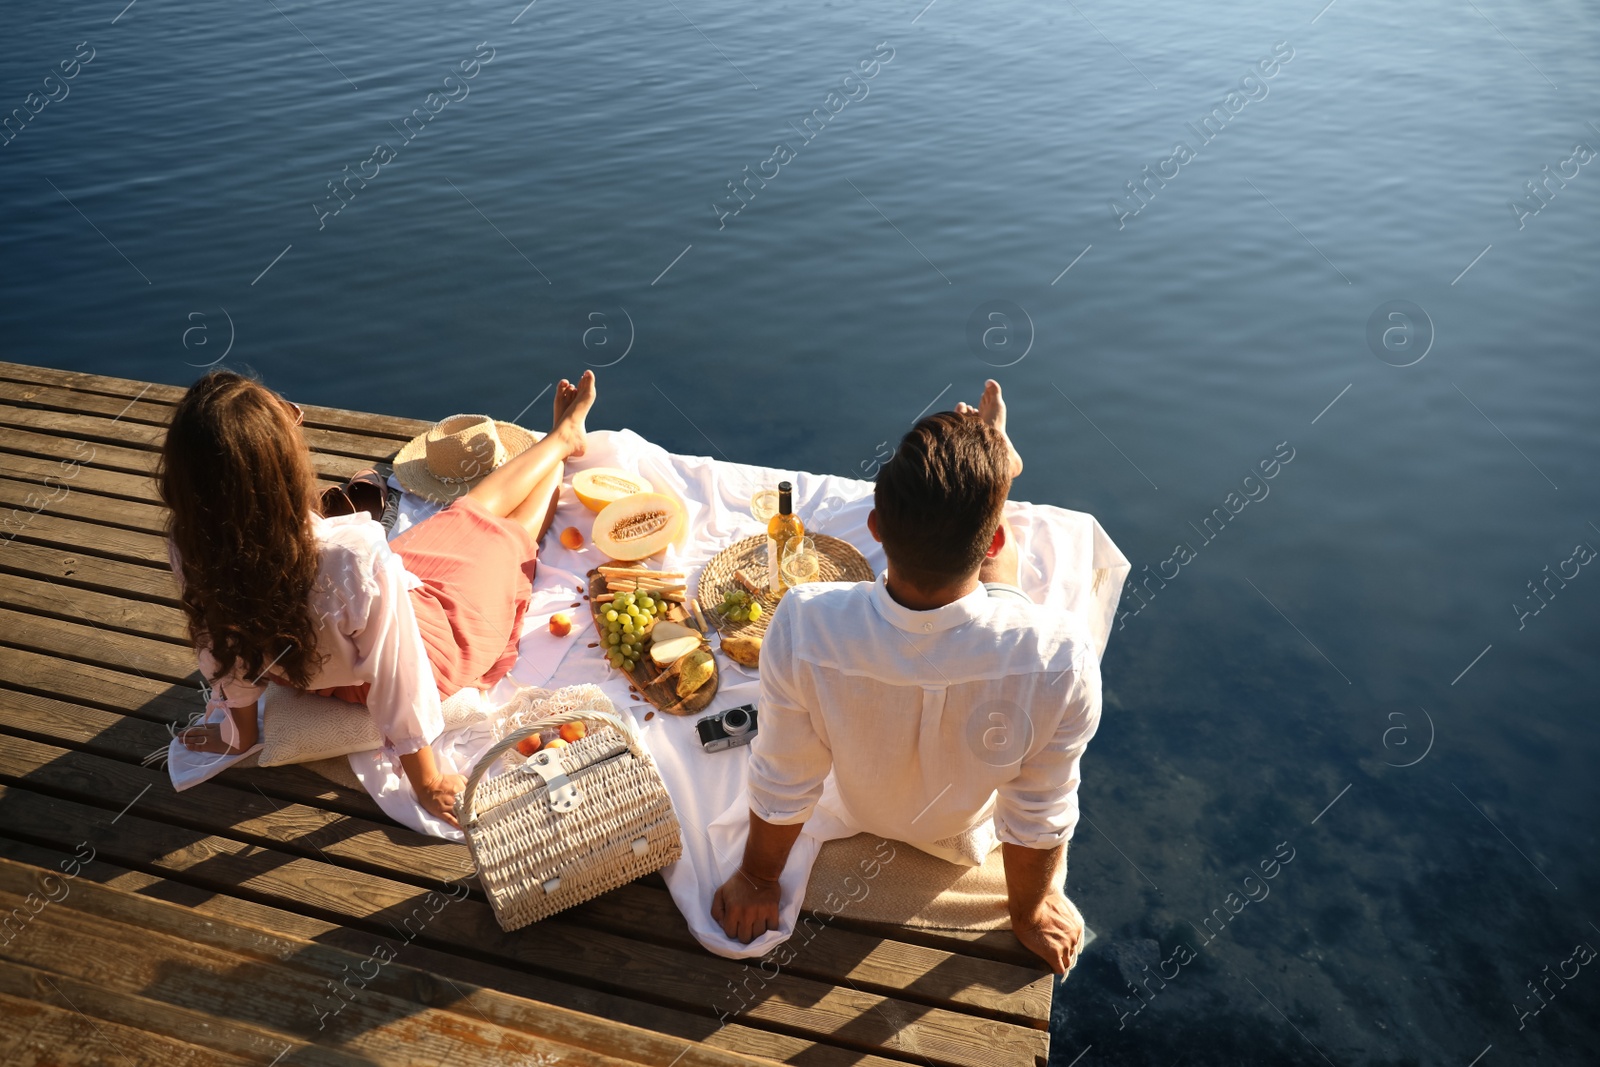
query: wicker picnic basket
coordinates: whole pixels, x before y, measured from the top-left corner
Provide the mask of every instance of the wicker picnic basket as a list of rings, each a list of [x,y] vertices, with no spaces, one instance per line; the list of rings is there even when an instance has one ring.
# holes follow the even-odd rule
[[[616,713],[602,693],[588,707],[538,718],[530,725],[511,731],[476,762],[456,810],[484,888],[501,928],[510,932],[663,868],[681,856],[680,827],[659,772],[631,722]],[[578,721],[599,727],[564,749],[542,749],[524,761],[514,751],[516,744],[544,728]],[[510,751],[509,769],[487,774]]]

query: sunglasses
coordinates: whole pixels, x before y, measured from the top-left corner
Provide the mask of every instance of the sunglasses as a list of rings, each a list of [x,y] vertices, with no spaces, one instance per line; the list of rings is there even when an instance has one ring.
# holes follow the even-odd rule
[[[304,424],[304,414],[303,409],[298,405],[281,397],[279,399],[292,411],[293,417],[293,425],[300,426]]]

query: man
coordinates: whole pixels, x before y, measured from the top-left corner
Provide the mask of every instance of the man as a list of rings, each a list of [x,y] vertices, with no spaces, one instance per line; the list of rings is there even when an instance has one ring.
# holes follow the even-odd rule
[[[752,746],[750,831],[741,867],[716,893],[710,912],[729,936],[747,942],[779,924],[779,876],[832,771],[841,801],[861,828],[953,860],[952,845],[977,840],[984,854],[997,836],[1002,848],[1013,931],[1059,975],[1071,967],[1082,942],[1083,922],[1061,892],[1066,846],[1076,824],[1080,757],[1098,725],[1101,707],[1099,661],[1080,619],[1032,604],[1017,586],[1019,559],[1002,511],[1020,460],[1005,433],[1005,409],[998,384],[990,380],[979,405],[925,417],[910,431],[877,477],[869,530],[884,545],[888,570],[876,583],[805,585],[788,592],[771,620],[761,655],[761,729]]]

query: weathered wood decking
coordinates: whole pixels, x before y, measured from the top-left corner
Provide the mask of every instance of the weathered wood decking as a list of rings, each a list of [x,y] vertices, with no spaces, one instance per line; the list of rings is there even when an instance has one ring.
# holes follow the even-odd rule
[[[163,515],[151,478],[165,422],[181,388],[0,362],[0,1063],[499,1064],[508,1067],[633,1063],[667,1067],[776,1061],[822,1067],[848,1064],[1043,1065],[1052,981],[1008,934],[947,935],[833,920],[774,978],[703,952],[692,940],[658,879],[642,881],[512,935],[501,933],[475,884],[465,847],[417,835],[390,822],[371,800],[297,767],[235,771],[178,796],[161,768],[143,764],[202,703],[161,539]],[[306,433],[322,475],[331,482],[386,458],[426,424],[381,415],[307,407]],[[461,901],[441,895],[449,885],[471,888]],[[78,869],[72,855],[95,855]]]

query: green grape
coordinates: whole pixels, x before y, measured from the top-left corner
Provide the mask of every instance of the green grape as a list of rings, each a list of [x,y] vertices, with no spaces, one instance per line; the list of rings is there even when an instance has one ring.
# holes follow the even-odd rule
[[[618,612],[613,608],[607,610],[604,617],[607,622],[615,622],[619,617]]]
[[[655,600],[651,597],[646,595],[638,600],[638,604],[644,611],[652,611],[655,605]]]
[[[626,614],[630,617],[638,617],[641,613],[641,609],[636,605],[630,602],[626,607]]]
[[[751,603],[745,616],[750,620],[756,620],[760,618],[762,613],[762,609],[760,603]]]

